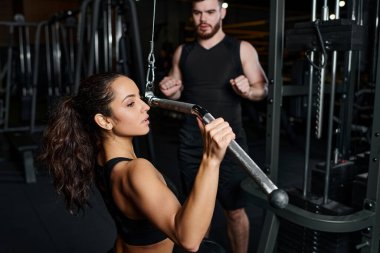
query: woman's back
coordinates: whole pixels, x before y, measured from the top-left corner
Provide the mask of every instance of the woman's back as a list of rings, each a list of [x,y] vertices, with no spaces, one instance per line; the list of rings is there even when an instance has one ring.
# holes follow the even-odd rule
[[[117,157],[109,160],[102,166],[97,166],[96,171],[96,182],[100,192],[101,192],[103,199],[109,211],[115,222],[118,233],[118,239],[115,248],[115,252],[131,252],[135,253],[164,252],[172,252],[173,246],[173,242],[167,239],[167,236],[159,230],[147,219],[136,219],[130,218],[119,208],[117,203],[115,203],[113,195],[114,189],[112,185],[111,178],[112,172],[116,164],[125,161],[132,161],[132,159],[123,157]],[[118,201],[124,201],[125,197],[124,199]]]

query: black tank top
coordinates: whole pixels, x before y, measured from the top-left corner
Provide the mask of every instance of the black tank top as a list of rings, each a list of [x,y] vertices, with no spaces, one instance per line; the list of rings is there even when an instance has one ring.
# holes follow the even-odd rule
[[[240,41],[226,35],[223,40],[212,48],[208,49],[203,48],[198,42],[187,43],[183,46],[179,64],[181,70],[184,89],[182,92],[181,100],[188,103],[196,104],[203,107],[215,117],[223,117],[234,128],[239,128],[242,126],[241,105],[241,97],[234,92],[229,82],[233,78],[237,77],[243,73],[240,57]],[[185,115],[184,127],[192,129],[198,128],[196,123],[192,115]]]
[[[122,157],[118,157],[107,161],[103,167],[99,166],[96,170],[97,178],[97,185],[100,192],[106,205],[108,210],[115,221],[118,233],[127,244],[132,245],[136,245],[140,246],[153,244],[161,241],[167,238],[166,235],[151,224],[148,220],[142,219],[137,220],[131,219],[125,216],[119,209],[116,205],[113,199],[111,191],[110,178],[112,170],[117,163],[121,161],[131,161],[131,159]],[[173,191],[172,187],[174,187],[166,177],[165,179],[169,187]]]

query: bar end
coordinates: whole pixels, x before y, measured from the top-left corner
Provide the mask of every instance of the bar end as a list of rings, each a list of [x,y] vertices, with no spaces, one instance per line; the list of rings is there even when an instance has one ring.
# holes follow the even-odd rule
[[[288,195],[285,190],[277,189],[271,192],[269,196],[269,200],[272,207],[276,208],[283,209],[288,205],[289,199]]]

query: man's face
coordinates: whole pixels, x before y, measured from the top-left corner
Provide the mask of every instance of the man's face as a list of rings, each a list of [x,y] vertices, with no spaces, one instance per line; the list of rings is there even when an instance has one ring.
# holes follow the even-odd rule
[[[208,39],[214,36],[221,28],[221,22],[225,15],[225,9],[220,7],[218,0],[203,0],[205,1],[195,2],[193,5],[192,15],[197,35],[201,39]]]

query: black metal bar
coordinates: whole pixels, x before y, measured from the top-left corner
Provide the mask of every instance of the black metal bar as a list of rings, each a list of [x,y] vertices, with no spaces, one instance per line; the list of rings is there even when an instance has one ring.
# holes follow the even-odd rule
[[[99,51],[95,50],[97,37],[98,22],[100,6],[100,0],[94,0],[93,3],[92,17],[92,21],[91,30],[92,28],[90,41],[89,58],[88,63],[87,76],[93,75],[94,71],[94,57],[96,57]]]
[[[36,120],[36,111],[37,97],[37,93],[38,89],[37,88],[38,84],[39,70],[39,66],[40,46],[40,40],[42,27],[46,25],[47,21],[41,21],[37,26],[35,41],[35,50],[34,48],[35,55],[34,62],[32,87],[33,91],[32,104],[32,109],[30,129],[30,130],[32,134],[35,130]]]
[[[269,55],[268,73],[269,81],[269,92],[267,100],[268,101],[267,112],[266,157],[266,162],[267,168],[265,168],[267,174],[269,174],[271,178],[275,183],[277,180],[277,174],[279,154],[280,127],[281,115],[282,94],[281,92],[283,84],[282,75],[283,50],[284,46],[283,44],[284,32],[284,9],[280,6],[284,6],[284,0],[272,2],[271,0],[271,18],[270,29],[269,48],[271,52]],[[276,6],[276,8],[272,8],[272,6]]]
[[[265,216],[264,224],[267,226],[263,226],[262,234],[260,241],[261,242],[258,247],[257,252],[263,252],[267,253],[276,252],[274,251],[276,244],[273,242],[276,242],[278,234],[277,232],[279,228],[280,224],[279,218],[278,218],[276,214],[272,212],[268,212]]]
[[[111,2],[112,1],[108,0],[107,7],[107,17],[106,15],[107,23],[106,21],[107,26],[105,30],[106,32],[107,42],[106,40],[105,55],[106,61],[108,64],[108,66],[104,69],[109,70],[111,70],[113,55],[112,57],[113,37],[112,30],[113,32],[112,25],[112,13]]]
[[[31,60],[32,61],[30,46],[30,39],[29,26],[26,26],[24,27],[25,31],[25,61],[26,79],[26,83],[28,90],[27,92],[30,93],[27,95],[31,95],[32,89],[31,91],[32,72]]]
[[[379,252],[380,217],[380,178],[380,56],[380,44],[378,40],[375,50],[378,57],[376,62],[375,89],[373,117],[371,137],[371,144],[369,165],[366,197],[364,205],[364,208],[368,209],[376,214],[374,221],[371,228],[367,230],[365,234],[363,234],[362,241],[364,243],[368,242],[369,243],[368,247],[363,247],[362,252],[370,252],[372,253]],[[376,20],[378,20],[379,16],[376,16]]]
[[[0,129],[0,133],[16,132],[18,131],[22,132],[29,131],[30,129],[30,127],[28,126],[22,126],[18,127],[9,127],[2,129]]]
[[[8,55],[7,56],[7,73],[6,88],[5,107],[4,127],[5,131],[9,126],[10,103],[11,84],[12,72],[12,67],[13,57],[12,50],[13,46],[14,26],[10,26],[9,29],[9,39],[10,39],[7,51]]]
[[[134,1],[132,0],[126,0],[126,4],[128,5],[131,17],[133,21],[130,28],[131,28],[131,33],[133,34],[132,39],[132,46],[134,49],[132,53],[133,53],[136,73],[136,79],[138,84],[140,84],[140,88],[143,93],[145,92],[145,85],[144,87],[145,81],[144,66],[143,61],[141,44],[140,40],[140,36],[138,20],[137,13]]]
[[[268,63],[269,69],[268,73],[269,81],[269,89],[267,109],[266,146],[266,172],[270,174],[272,181],[277,182],[278,171],[279,149],[281,109],[282,99],[281,89],[283,85],[282,74],[283,53],[284,35],[285,2],[286,0],[270,0],[270,26],[269,49],[269,56]],[[277,238],[279,227],[278,220],[273,213],[266,212],[263,227],[265,228],[260,237],[262,238],[259,243],[258,248],[264,252],[273,252],[273,246],[270,245],[275,243],[269,240]]]
[[[47,24],[45,27],[45,39],[46,57],[46,67],[47,71],[46,71],[48,86],[48,96],[52,96],[53,94],[53,82],[52,71],[51,52],[50,33],[50,28]]]
[[[242,188],[249,193],[253,203],[258,206],[262,207],[291,222],[303,227],[318,231],[337,233],[345,233],[362,230],[373,225],[378,216],[374,212],[367,210],[361,210],[351,214],[345,215],[326,215],[318,213],[314,213],[294,205],[290,203],[285,209],[276,209],[271,207],[268,203],[264,194],[256,188],[257,187],[252,180],[247,179],[243,181]],[[371,251],[374,253],[379,251]],[[373,238],[378,240],[378,237]]]
[[[331,165],[332,147],[332,142],[334,131],[333,127],[334,119],[335,96],[336,84],[336,71],[338,52],[333,50],[332,54],[331,73],[331,86],[329,110],[328,125],[328,132],[327,149],[326,160],[325,177],[323,197],[323,202],[325,205],[328,201],[329,190],[330,178]],[[336,0],[335,9],[335,15],[339,20],[339,1]]]
[[[6,21],[0,21],[0,25],[11,27],[34,27],[38,25],[38,23],[30,22],[22,22]]]
[[[60,25],[56,20],[51,26],[52,37],[52,42],[51,47],[52,45],[52,54],[53,58],[52,60],[54,83],[55,86],[53,91],[55,96],[60,96],[62,91],[61,69],[61,52],[59,36]]]
[[[271,53],[269,59],[269,68],[268,72],[269,80],[269,92],[267,100],[268,101],[267,112],[266,156],[266,162],[267,166],[266,171],[275,183],[277,180],[277,175],[279,155],[280,123],[281,114],[282,94],[281,92],[283,84],[282,75],[283,49],[284,27],[284,0],[276,1],[272,0],[271,5],[270,30],[269,49]]]
[[[74,25],[76,24],[71,24],[68,28],[68,40],[69,60],[69,64],[68,68],[69,72],[70,92],[71,93],[73,92],[74,88],[75,68],[76,64],[75,63],[75,28],[77,28],[78,27]],[[73,17],[70,18],[75,21],[75,18]]]
[[[310,158],[311,133],[312,119],[312,111],[313,103],[312,105],[313,97],[313,90],[314,70],[314,66],[310,63],[309,69],[308,92],[308,107],[307,114],[306,129],[305,148],[304,163],[303,186],[302,191],[303,189],[303,197],[306,197],[309,189],[308,188],[310,172],[310,166],[309,162]],[[311,21],[315,21],[316,19],[316,0],[312,0],[312,14]],[[310,56],[310,60],[314,62],[315,53],[311,52]]]
[[[24,91],[25,87],[26,75],[26,60],[25,52],[24,39],[23,26],[19,26],[21,27],[18,27],[18,43],[19,53],[20,69],[22,81],[22,90]],[[26,92],[23,93],[25,93],[26,96]]]
[[[128,63],[127,59],[128,59],[127,45],[126,34],[129,31],[125,22],[125,14],[123,6],[117,5],[116,8],[117,9],[115,29],[115,54],[117,66],[117,70],[127,75],[130,75],[130,68],[129,68],[127,63]]]
[[[71,82],[64,79],[62,80],[62,75],[70,80],[70,57],[68,41],[66,28],[64,25],[60,25],[58,30],[58,34],[60,39],[61,51],[61,59],[63,63],[64,64],[61,64],[60,72],[60,77],[62,81],[64,81],[63,84],[66,85],[62,87],[62,90],[63,94],[69,94],[69,89],[67,85],[69,85],[70,83]]]
[[[86,17],[88,5],[92,0],[86,0],[82,2],[80,10],[80,16],[77,33],[77,53],[76,62],[77,66],[75,70],[74,89],[74,94],[77,94],[79,87],[81,78],[82,68],[83,54],[84,42],[85,44],[84,38],[84,34],[86,21]]]

